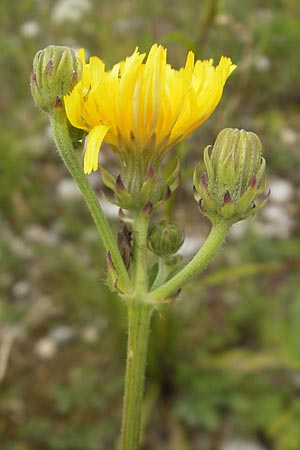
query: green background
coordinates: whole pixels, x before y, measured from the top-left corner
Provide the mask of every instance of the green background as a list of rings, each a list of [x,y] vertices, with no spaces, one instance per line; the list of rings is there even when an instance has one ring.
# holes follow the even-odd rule
[[[29,81],[33,58],[36,51],[50,44],[84,47],[89,54],[101,57],[108,67],[132,53],[137,45],[141,51],[148,51],[154,41],[168,47],[168,60],[177,68],[184,66],[187,50],[192,49],[200,60],[213,57],[216,63],[222,54],[230,57],[239,66],[226,84],[222,101],[210,119],[173,151],[183,160],[183,186],[164,211],[185,230],[186,236],[203,239],[209,228],[192,197],[192,174],[194,165],[201,160],[203,148],[212,143],[220,129],[229,126],[254,131],[261,137],[266,159],[271,196],[267,206],[255,218],[235,227],[223,249],[200,279],[188,285],[171,309],[157,314],[153,322],[147,378],[142,450],[219,450],[226,441],[234,439],[251,440],[271,450],[300,450],[300,285],[299,281],[300,115],[300,51],[299,1],[210,0],[94,1],[4,1],[0,4],[0,108],[1,118],[0,159],[0,322],[1,330],[0,361],[0,450],[111,450],[115,447],[120,425],[126,342],[126,312],[124,306],[105,286],[104,252],[88,213],[55,149],[46,116],[36,109],[30,96]],[[109,150],[104,148],[102,157],[105,164],[113,164]],[[100,175],[91,178],[100,194]]]

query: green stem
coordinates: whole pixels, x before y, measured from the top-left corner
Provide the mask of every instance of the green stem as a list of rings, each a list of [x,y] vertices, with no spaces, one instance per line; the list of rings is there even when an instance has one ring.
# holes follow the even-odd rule
[[[192,259],[184,268],[165,283],[148,294],[148,301],[151,303],[158,303],[163,300],[171,297],[189,281],[201,272],[209,263],[215,254],[219,249],[223,243],[228,232],[232,224],[231,222],[225,220],[214,224],[207,239],[196,255]]]
[[[147,260],[147,240],[149,220],[149,216],[145,213],[139,211],[133,214],[133,245],[134,243],[133,252],[133,269],[134,277],[133,275],[135,290],[136,301],[143,301],[143,296],[147,293],[148,287]]]
[[[140,303],[130,305],[128,311],[128,340],[124,398],[123,415],[121,439],[121,450],[137,450],[139,442],[143,397],[148,344],[151,315],[152,310],[150,305]]]
[[[56,143],[60,154],[65,164],[78,186],[90,211],[103,242],[105,249],[110,252],[114,266],[119,276],[119,280],[118,284],[123,287],[130,287],[130,280],[115,239],[95,193],[82,169],[81,163],[73,146],[69,133],[66,116],[62,109],[58,108],[50,118],[51,123],[55,138]]]
[[[147,282],[148,278],[147,273],[147,236],[149,217],[142,212],[137,212],[133,214],[133,243],[134,247],[133,262],[133,275],[135,291],[135,296],[128,301],[128,341],[124,399],[121,441],[121,450],[136,450],[138,447],[140,432],[145,373],[150,325],[152,306],[144,302],[148,287]]]

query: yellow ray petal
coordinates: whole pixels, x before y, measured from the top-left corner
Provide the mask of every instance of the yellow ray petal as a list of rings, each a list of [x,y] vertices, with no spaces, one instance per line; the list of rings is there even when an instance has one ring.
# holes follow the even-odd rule
[[[85,51],[82,47],[78,50],[78,54],[80,61],[81,59],[83,71],[82,76],[82,89],[84,93],[85,96],[90,86],[90,79],[89,66],[86,64]]]
[[[90,127],[82,121],[82,96],[81,91],[82,81],[76,85],[76,86],[71,93],[67,94],[64,98],[64,102],[67,116],[70,123],[76,128],[84,129],[85,131],[89,131]]]
[[[105,64],[97,57],[91,57],[89,61],[90,77],[91,86],[92,88],[100,82],[102,81],[105,68]]]
[[[107,132],[110,127],[103,125],[98,125],[91,130],[88,136],[85,153],[84,160],[84,172],[89,175],[92,171],[96,171],[98,168],[98,156],[100,147]]]

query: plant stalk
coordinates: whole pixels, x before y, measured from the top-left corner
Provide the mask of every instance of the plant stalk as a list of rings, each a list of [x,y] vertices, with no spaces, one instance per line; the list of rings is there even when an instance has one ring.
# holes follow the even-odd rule
[[[137,450],[138,448],[141,424],[142,407],[143,399],[146,366],[148,345],[152,307],[141,303],[130,305],[128,311],[128,337],[127,356],[124,397],[123,416],[121,438],[121,446],[120,450]]]
[[[133,272],[134,288],[135,296],[128,301],[128,341],[123,412],[121,439],[121,450],[138,450],[140,432],[145,375],[151,316],[153,307],[145,302],[148,289],[147,258],[147,236],[149,220],[149,216],[137,210],[133,215]]]
[[[209,264],[213,257],[220,248],[224,242],[227,234],[232,224],[229,220],[222,220],[221,221],[213,225],[209,235],[203,245],[197,253],[185,267],[171,278],[171,279],[148,294],[148,301],[152,303],[152,304],[159,303],[164,300],[170,298],[190,280],[200,273]]]
[[[118,284],[121,288],[128,289],[131,283],[125,266],[109,224],[96,195],[83,171],[78,155],[73,147],[72,141],[69,134],[67,120],[64,111],[60,108],[58,108],[50,117],[50,119],[56,143],[60,154],[65,164],[81,192],[93,218],[105,248],[105,250],[111,254],[112,260],[119,277]]]

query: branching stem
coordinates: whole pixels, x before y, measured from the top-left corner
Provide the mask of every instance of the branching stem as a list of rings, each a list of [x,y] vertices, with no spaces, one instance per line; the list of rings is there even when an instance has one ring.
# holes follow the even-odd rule
[[[83,171],[82,166],[77,153],[73,146],[70,136],[66,117],[62,108],[57,108],[50,117],[50,119],[56,143],[60,154],[65,164],[80,190],[95,222],[98,231],[104,244],[105,250],[110,252],[112,260],[119,277],[118,284],[125,289],[130,287],[130,280],[115,239],[113,235],[109,224],[96,195]]]

